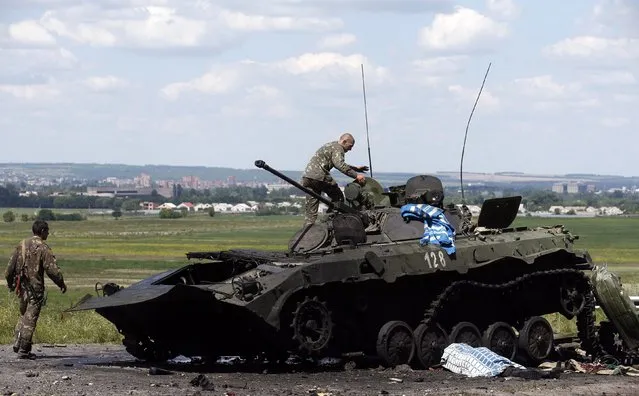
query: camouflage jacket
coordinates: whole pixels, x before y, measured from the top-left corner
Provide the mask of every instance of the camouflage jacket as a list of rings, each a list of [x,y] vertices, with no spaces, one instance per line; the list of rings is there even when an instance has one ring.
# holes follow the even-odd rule
[[[5,275],[9,288],[13,290],[16,286],[16,277],[20,275],[20,289],[25,290],[29,290],[37,294],[44,294],[44,272],[59,287],[64,286],[64,279],[51,248],[38,236],[33,236],[23,240],[15,249],[9,261]]]
[[[336,140],[325,144],[317,150],[308,163],[303,174],[303,177],[328,182],[334,181],[330,175],[331,168],[335,168],[346,175],[353,178],[357,177],[357,174],[351,165],[347,164],[344,159],[345,153],[344,149]]]

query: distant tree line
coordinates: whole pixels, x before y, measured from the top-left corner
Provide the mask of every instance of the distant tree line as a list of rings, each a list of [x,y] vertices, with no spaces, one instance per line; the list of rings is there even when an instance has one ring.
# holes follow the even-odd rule
[[[182,202],[205,203],[220,202],[234,204],[250,201],[265,202],[265,201],[280,202],[288,199],[291,194],[300,194],[299,190],[293,187],[273,191],[269,194],[265,186],[257,187],[234,186],[200,190],[190,189],[184,189],[178,184],[176,188],[177,197],[169,198],[158,195],[154,189],[150,195],[145,196],[123,197],[104,197],[81,195],[79,191],[65,190],[65,196],[52,195],[52,192],[43,192],[38,195],[24,196],[19,196],[20,188],[12,183],[0,187],[0,207],[35,208],[78,209],[110,209],[133,210],[139,209],[139,202],[149,201],[157,203],[171,202],[177,205]]]
[[[55,213],[50,209],[41,209],[35,214],[30,215],[26,214],[21,214],[20,220],[23,222],[39,220],[52,221],[78,221],[87,220],[86,216],[79,213]],[[15,221],[17,216],[10,210],[3,213],[2,216],[4,222],[10,223]]]

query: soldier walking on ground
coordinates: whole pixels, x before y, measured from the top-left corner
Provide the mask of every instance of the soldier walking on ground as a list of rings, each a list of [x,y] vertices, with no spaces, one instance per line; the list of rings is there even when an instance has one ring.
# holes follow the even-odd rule
[[[302,176],[302,185],[321,195],[322,192],[326,193],[333,202],[337,201],[344,202],[344,195],[330,174],[331,169],[335,168],[344,174],[353,178],[359,183],[363,183],[365,179],[364,175],[355,172],[364,172],[369,170],[369,166],[360,166],[358,167],[347,164],[344,159],[345,153],[351,150],[355,143],[354,137],[349,133],[345,133],[340,136],[339,141],[333,141],[325,144],[318,149],[309,161]],[[319,204],[319,200],[307,194],[305,209],[305,225],[312,224],[316,221]]]
[[[15,249],[9,261],[5,276],[7,281],[8,288],[19,297],[21,314],[15,329],[15,339],[13,349],[21,359],[34,359],[35,355],[31,353],[32,345],[32,339],[45,297],[44,273],[65,293],[67,289],[62,274],[51,249],[45,242],[49,234],[49,227],[46,221],[36,220],[32,226],[33,236],[22,240]]]

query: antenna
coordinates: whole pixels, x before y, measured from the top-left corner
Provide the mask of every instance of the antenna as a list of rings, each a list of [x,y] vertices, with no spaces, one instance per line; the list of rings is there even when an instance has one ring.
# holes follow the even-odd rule
[[[469,127],[471,120],[479,99],[481,95],[485,82],[491,66],[491,62],[490,62],[487,69],[483,80],[477,97],[469,117],[466,128],[461,157],[460,170],[460,179],[462,199],[462,204],[465,204],[464,196],[463,183],[463,159],[465,150],[465,146]]]
[[[369,131],[368,122],[367,107],[366,94],[364,74],[364,66],[362,63],[361,65],[362,82],[363,92],[363,97],[365,114],[366,132],[368,151],[370,174],[371,179],[373,176],[373,170],[371,157],[369,137]]]

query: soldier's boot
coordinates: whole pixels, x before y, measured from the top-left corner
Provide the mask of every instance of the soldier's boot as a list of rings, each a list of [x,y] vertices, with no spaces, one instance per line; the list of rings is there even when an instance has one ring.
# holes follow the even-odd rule
[[[32,347],[32,343],[30,342],[25,342],[23,339],[20,344],[20,347],[17,353],[18,353],[18,358],[21,359],[28,359],[32,360],[36,358],[36,355],[31,352]]]

